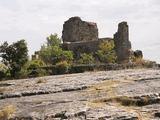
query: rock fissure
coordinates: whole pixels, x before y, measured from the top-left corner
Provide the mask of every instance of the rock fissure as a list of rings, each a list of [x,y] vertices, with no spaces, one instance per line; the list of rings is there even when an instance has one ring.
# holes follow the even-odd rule
[[[16,93],[8,94],[4,94],[0,95],[0,101],[1,99],[12,98],[16,98],[20,97],[33,96],[38,95],[51,94],[65,92],[71,92],[84,90],[88,88],[87,86],[83,86],[81,87],[69,88],[63,89],[59,91],[40,91],[30,92],[32,91],[28,92]]]

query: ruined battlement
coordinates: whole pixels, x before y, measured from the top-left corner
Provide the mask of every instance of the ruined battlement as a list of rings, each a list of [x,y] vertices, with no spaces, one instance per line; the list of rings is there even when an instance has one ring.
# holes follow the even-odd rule
[[[64,23],[63,26],[62,36],[63,42],[63,46],[66,50],[70,50],[74,52],[75,54],[75,55],[79,56],[79,54],[84,52],[88,53],[92,53],[98,50],[100,48],[98,47],[101,42],[110,40],[114,40],[115,45],[115,49],[117,56],[117,62],[121,63],[125,62],[129,62],[129,60],[131,53],[131,43],[129,40],[129,27],[127,23],[128,22],[122,22],[118,24],[118,28],[117,32],[113,35],[115,37],[111,38],[112,37],[100,38],[98,36],[98,28],[96,23],[92,22],[87,22],[80,19],[82,18],[78,17],[72,17]]]

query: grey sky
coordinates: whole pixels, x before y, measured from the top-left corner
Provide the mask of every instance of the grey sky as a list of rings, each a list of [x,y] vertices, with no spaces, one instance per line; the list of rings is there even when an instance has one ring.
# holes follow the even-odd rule
[[[70,17],[75,16],[80,16],[83,20],[96,22],[98,26],[99,30],[99,37],[112,37],[115,32],[116,32],[117,28],[117,24],[122,21],[127,21],[129,25],[130,29],[130,40],[132,44],[133,49],[139,49],[143,50],[145,58],[153,60],[160,62],[160,16],[160,0],[0,0],[0,43],[3,43],[3,41],[13,42],[18,40],[23,39],[27,40],[28,46],[29,46],[30,54],[39,49],[41,45],[45,42],[45,38],[52,33],[58,33],[60,37],[61,35],[63,23]]]

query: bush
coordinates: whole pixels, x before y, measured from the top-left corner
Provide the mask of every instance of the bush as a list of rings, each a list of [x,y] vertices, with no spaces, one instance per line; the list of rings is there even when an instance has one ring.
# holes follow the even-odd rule
[[[72,62],[73,58],[73,52],[71,51],[63,51],[61,47],[57,46],[49,46],[45,47],[45,45],[42,49],[41,47],[40,53],[40,57],[46,64],[50,65],[54,65],[59,62],[63,61]]]
[[[48,65],[55,65],[60,62],[64,61],[68,61],[66,62],[71,63],[73,60],[73,52],[71,51],[66,51],[62,49],[61,44],[61,40],[58,36],[57,34],[53,34],[52,36],[52,34],[48,37],[47,38],[47,44],[44,44],[41,48],[39,52],[39,56],[41,60],[42,60]]]
[[[96,52],[96,56],[97,55],[100,62],[107,63],[115,63],[117,58],[116,53],[114,49],[114,45],[115,47],[114,42],[115,41],[106,41],[102,42],[99,46],[99,50]]]
[[[61,60],[63,50],[61,50],[63,49],[58,46],[43,46],[40,51],[40,57],[45,63],[50,65],[54,65]]]
[[[71,51],[64,51],[62,52],[61,61],[68,61],[66,62],[71,63],[73,60],[73,52]]]
[[[31,77],[36,77],[43,76],[47,75],[47,74],[46,70],[45,70],[40,67],[44,67],[46,64],[41,60],[32,60],[28,62],[27,62],[24,66],[19,75],[21,79],[22,78]]]
[[[0,80],[5,79],[7,77],[8,67],[1,63],[0,64]]]
[[[81,55],[81,56],[79,60],[78,61],[79,64],[93,64],[95,60],[94,59],[93,55],[91,54],[84,53],[82,54]]]
[[[53,68],[53,74],[63,74],[68,73],[69,70],[71,66],[70,65],[67,61],[63,61],[58,63],[55,65],[55,68]]]

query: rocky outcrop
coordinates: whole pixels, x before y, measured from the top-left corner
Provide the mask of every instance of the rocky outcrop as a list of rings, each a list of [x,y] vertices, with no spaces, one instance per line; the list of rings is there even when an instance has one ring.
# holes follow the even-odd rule
[[[67,21],[64,23],[63,28],[62,36],[63,42],[72,42],[87,41],[93,41],[98,40],[98,29],[96,23],[90,22],[82,21],[80,17],[73,17],[71,18]]]
[[[137,50],[135,51],[134,52],[134,57],[139,58],[143,58],[143,54],[141,50]]]
[[[118,31],[114,34],[115,48],[117,55],[118,62],[129,62],[130,53],[131,47],[131,42],[129,40],[129,29],[127,23],[128,22],[123,22],[119,23],[118,27]]]

